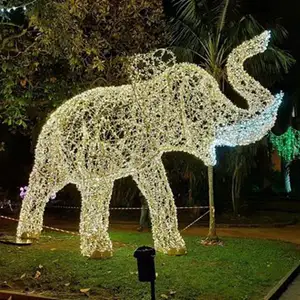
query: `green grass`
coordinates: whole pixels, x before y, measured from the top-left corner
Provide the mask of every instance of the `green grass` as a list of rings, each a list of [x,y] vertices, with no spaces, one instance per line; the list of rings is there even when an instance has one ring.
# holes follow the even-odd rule
[[[151,234],[145,233],[113,232],[110,233],[114,244],[114,257],[106,260],[93,260],[82,257],[79,251],[79,238],[62,234],[45,232],[40,241],[32,246],[18,247],[0,244],[0,284],[4,287],[8,285],[17,290],[29,289],[38,292],[44,292],[56,296],[60,299],[80,299],[85,297],[79,290],[85,288],[90,288],[89,294],[92,299],[126,299],[135,300],[150,299],[149,292],[149,284],[138,282],[136,272],[137,268],[133,253],[138,246],[152,244]],[[281,279],[300,258],[300,252],[295,245],[274,241],[225,238],[225,246],[203,246],[199,244],[200,238],[194,237],[185,237],[188,249],[188,255],[179,257],[171,257],[158,253],[156,257],[156,270],[158,274],[156,284],[158,300],[163,293],[170,299],[245,299],[261,299],[277,281]],[[34,279],[37,269],[42,273],[39,279]],[[175,295],[170,295],[170,291],[176,291]]]

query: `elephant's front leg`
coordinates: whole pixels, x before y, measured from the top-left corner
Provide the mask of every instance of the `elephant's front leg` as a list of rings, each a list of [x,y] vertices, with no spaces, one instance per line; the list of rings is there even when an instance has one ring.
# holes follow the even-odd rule
[[[134,177],[140,190],[143,194],[148,202],[152,225],[152,230],[155,248],[157,250],[170,255],[182,255],[186,253],[185,243],[178,230],[177,216],[177,212],[173,196],[172,191],[169,185],[165,170],[160,158],[153,161],[146,167],[139,171]]]
[[[85,256],[93,258],[102,258],[111,257],[113,253],[112,250],[112,243],[109,237],[108,231],[109,221],[109,205],[112,193],[113,183],[111,180],[102,180],[94,182],[86,182],[78,186],[82,197],[82,206],[80,222],[81,248],[81,253]]]
[[[49,172],[42,172],[39,167],[35,167],[30,176],[29,188],[23,201],[20,214],[19,221],[17,229],[17,237],[27,239],[38,239],[42,230],[43,222],[43,217],[46,204],[49,200],[50,196],[56,193],[63,188],[66,183],[63,177],[58,174],[51,173],[51,169],[49,170],[46,169],[47,165],[46,164],[45,169]],[[53,180],[54,177],[57,180]]]

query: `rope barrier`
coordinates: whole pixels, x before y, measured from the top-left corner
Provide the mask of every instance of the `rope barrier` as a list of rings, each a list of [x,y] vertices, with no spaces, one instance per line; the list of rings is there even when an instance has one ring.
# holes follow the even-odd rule
[[[201,216],[187,226],[183,229],[180,231],[182,232],[189,228],[190,227],[194,224],[199,220],[203,218],[203,217],[209,213],[209,210],[207,211]]]
[[[147,209],[149,208],[135,207],[110,207],[109,210],[138,210]],[[46,208],[52,208],[71,209],[76,209],[80,210],[81,208],[82,207],[74,206],[60,206],[54,205],[52,206],[46,206]],[[196,209],[206,209],[210,207],[208,206],[195,206],[191,207],[177,207],[177,210],[181,210]],[[20,205],[9,205],[1,204],[0,202],[0,209],[4,209],[6,206],[10,208],[11,212],[13,210],[12,207],[15,208],[22,206]]]
[[[43,228],[48,229],[54,231],[60,232],[73,235],[76,236],[80,236],[80,234],[76,232],[69,231],[61,229],[48,226],[43,226]],[[0,214],[0,218],[8,220],[11,220],[17,222],[20,220],[13,218],[1,215]]]
[[[76,236],[80,236],[80,234],[76,232],[69,231],[44,225],[43,228],[63,233],[70,234]],[[181,232],[185,231],[187,229],[197,222],[199,220],[209,213],[209,210],[202,215],[187,226],[181,230]],[[13,218],[1,215],[0,214],[0,218],[17,222],[20,220]],[[132,210],[132,209],[136,210],[140,210],[142,208],[112,208],[110,209],[121,210]],[[206,207],[202,206],[204,207],[179,207],[176,209],[198,208],[208,208],[210,207]],[[70,208],[74,208],[79,209],[79,207],[69,207]],[[60,208],[59,206],[55,206],[56,208]],[[68,207],[63,207],[63,208],[67,208]]]
[[[110,210],[138,210],[147,209],[149,208],[135,207],[131,208],[130,206],[129,208],[123,207],[111,207]],[[198,206],[196,207],[177,207],[177,210],[192,209],[206,209],[210,207],[208,206]],[[46,208],[55,208],[72,209],[81,209],[81,207],[67,206],[49,206]]]

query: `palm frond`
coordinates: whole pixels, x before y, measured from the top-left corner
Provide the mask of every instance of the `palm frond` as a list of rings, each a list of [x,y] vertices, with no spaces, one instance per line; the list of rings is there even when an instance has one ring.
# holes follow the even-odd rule
[[[197,13],[198,10],[197,3],[199,1],[195,0],[171,0],[171,2],[176,10],[177,14],[176,12],[177,18],[178,18],[182,20],[188,21],[188,23],[196,23],[199,21],[199,17]]]
[[[180,19],[173,19],[171,23],[170,22],[170,27],[173,33],[173,38],[171,42],[171,47],[176,47],[182,51],[185,47],[195,52],[195,54],[205,60],[205,57],[207,57],[209,52],[207,43],[206,32],[200,30],[204,30],[200,26],[198,32],[195,31],[193,27],[187,24]]]
[[[204,64],[208,64],[209,62],[209,60],[205,56],[198,52],[190,48],[181,46],[171,46],[170,49],[176,54],[177,58],[179,61],[192,62],[195,60],[193,59],[198,57],[202,62],[200,65],[204,63]]]
[[[214,8],[214,11],[216,15],[216,20],[217,20],[216,24],[217,34],[218,36],[222,31],[225,25],[227,14],[227,12],[229,5],[230,0],[222,0],[221,3]]]
[[[238,8],[245,0],[173,0],[177,7],[177,14],[172,20],[170,24],[173,34],[172,47],[176,48],[176,53],[184,60],[198,63],[214,76],[221,84],[227,79],[225,73],[225,63],[230,52],[243,41],[261,33],[265,28],[250,14],[244,16],[239,13]],[[295,62],[291,55],[277,46],[287,37],[287,32],[284,27],[278,24],[272,27],[272,39],[268,51],[247,61],[245,65],[250,74],[259,80],[265,85],[270,86],[275,82],[281,79],[283,74],[287,73],[290,68]],[[234,10],[234,16],[231,14]]]
[[[245,66],[249,73],[254,77],[260,80],[261,82],[269,87],[273,85],[277,81],[281,80],[284,74],[287,74],[292,65],[295,63],[295,59],[286,51],[281,49],[274,45],[271,45],[266,52],[246,62]]]
[[[183,44],[192,45],[196,48],[200,46],[202,42],[199,36],[192,26],[186,24],[183,20],[179,19],[173,19],[171,25],[172,29],[173,27],[174,33],[173,38],[171,42],[171,45],[178,44]]]
[[[279,44],[281,43],[288,38],[288,33],[286,29],[281,25],[279,23],[275,23],[274,27],[273,25],[272,28],[272,36],[274,41]]]
[[[248,15],[242,16],[238,22],[232,24],[232,26],[227,30],[226,35],[228,39],[228,43],[232,45],[233,49],[235,47],[243,41],[251,38],[265,30],[261,24],[251,15],[250,14]]]

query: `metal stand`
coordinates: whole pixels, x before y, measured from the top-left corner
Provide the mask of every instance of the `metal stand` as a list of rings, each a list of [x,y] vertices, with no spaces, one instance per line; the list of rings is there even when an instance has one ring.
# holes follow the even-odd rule
[[[20,246],[28,246],[32,244],[32,240],[28,239],[24,239],[18,238],[14,236],[5,236],[0,238],[0,243],[13,245]]]
[[[151,300],[155,300],[156,299],[155,296],[155,281],[153,281],[155,280],[151,281]]]

